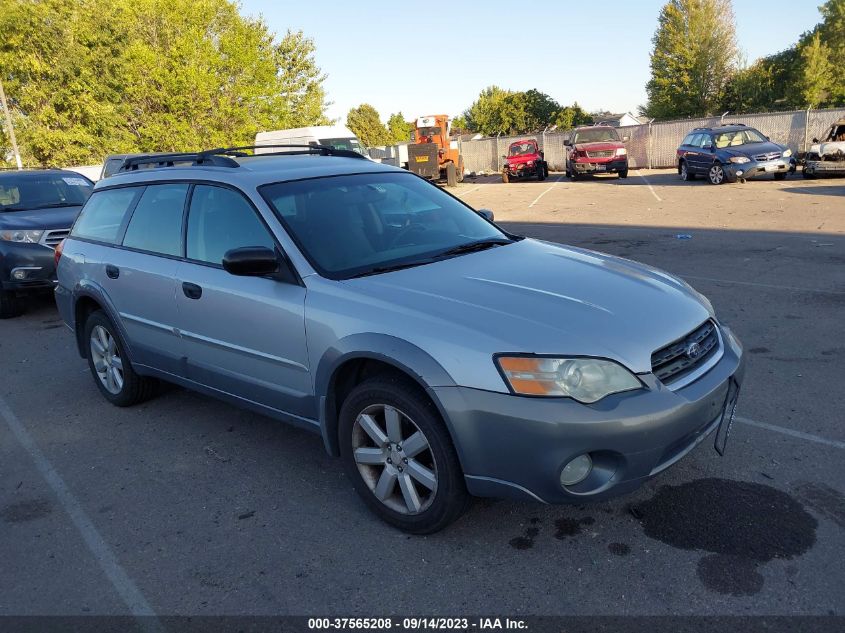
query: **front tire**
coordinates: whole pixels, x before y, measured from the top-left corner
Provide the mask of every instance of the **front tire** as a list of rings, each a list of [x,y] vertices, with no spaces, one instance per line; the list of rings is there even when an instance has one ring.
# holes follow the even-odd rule
[[[545,168],[544,167],[542,163],[539,163],[537,167],[537,178],[538,182],[541,182],[545,180],[546,176]]]
[[[4,290],[0,290],[0,319],[4,319],[13,318],[21,315],[24,311],[23,301],[12,291]]]
[[[461,467],[449,434],[435,407],[423,394],[418,386],[401,377],[377,376],[361,383],[352,390],[341,407],[339,425],[341,453],[345,468],[356,490],[370,509],[383,520],[405,532],[422,535],[439,531],[460,517],[466,509],[470,498],[466,488]]]
[[[714,185],[720,185],[727,181],[727,176],[721,163],[716,162],[712,165],[708,173],[708,178],[710,183]]]
[[[628,170],[626,167],[626,169],[619,172],[618,173],[620,179],[627,179],[628,175]]]
[[[86,322],[84,330],[89,368],[97,386],[104,397],[115,406],[126,407],[145,401],[153,396],[157,384],[154,379],[138,375],[133,369],[121,339],[116,334],[116,327],[103,311],[98,310],[90,315]]]

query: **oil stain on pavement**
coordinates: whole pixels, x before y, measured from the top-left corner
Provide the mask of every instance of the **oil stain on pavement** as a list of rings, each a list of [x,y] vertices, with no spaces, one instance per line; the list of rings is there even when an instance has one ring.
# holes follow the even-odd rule
[[[4,522],[11,523],[20,523],[35,520],[48,515],[52,512],[52,504],[48,501],[44,499],[33,499],[19,502],[8,505],[0,509],[0,517]]]
[[[760,565],[775,559],[791,559],[808,551],[816,541],[817,521],[791,496],[772,487],[756,483],[707,478],[675,486],[664,486],[650,499],[636,506],[636,513],[647,536],[677,548],[709,552],[698,563],[698,576],[704,585],[715,592],[737,596],[752,595],[762,590],[763,578],[758,569]]]

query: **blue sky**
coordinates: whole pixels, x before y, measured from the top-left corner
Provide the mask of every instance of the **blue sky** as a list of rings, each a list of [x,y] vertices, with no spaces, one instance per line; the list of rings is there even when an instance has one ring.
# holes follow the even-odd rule
[[[605,0],[601,3],[533,0],[440,3],[403,0],[311,0],[242,0],[242,12],[251,15],[262,14],[271,29],[281,35],[288,29],[302,31],[317,42],[316,60],[328,77],[325,84],[330,102],[329,115],[344,121],[348,110],[364,101],[374,105],[384,120],[391,112],[402,111],[408,120],[420,115],[444,112],[455,116],[469,106],[484,87],[493,84],[516,90],[539,89],[565,105],[577,100],[586,110],[634,111],[646,98],[644,86],[649,77],[649,55],[656,22],[663,0]],[[749,61],[784,49],[820,21],[819,0],[739,0],[734,3],[738,42]]]

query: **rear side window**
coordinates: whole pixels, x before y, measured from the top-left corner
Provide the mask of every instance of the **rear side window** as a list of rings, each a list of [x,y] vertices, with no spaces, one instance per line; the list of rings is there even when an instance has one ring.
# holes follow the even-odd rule
[[[123,241],[124,246],[161,254],[176,256],[181,255],[181,234],[184,205],[188,189],[188,183],[147,186],[140,199],[129,222]]]
[[[691,133],[686,136],[682,142],[682,145],[693,145],[692,141],[695,135]]]
[[[275,248],[274,241],[250,204],[240,193],[227,188],[202,185],[197,185],[192,195],[188,219],[186,254],[189,259],[221,265],[224,256],[227,251],[236,248],[252,246]]]
[[[71,236],[94,240],[113,244],[117,242],[118,235],[127,212],[140,192],[140,188],[132,187],[94,192],[83,208],[71,232]]]

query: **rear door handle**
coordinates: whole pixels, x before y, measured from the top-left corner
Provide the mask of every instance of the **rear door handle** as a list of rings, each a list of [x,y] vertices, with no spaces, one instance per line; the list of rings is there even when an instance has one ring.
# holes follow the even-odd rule
[[[118,267],[108,264],[105,268],[107,276],[112,279],[116,279],[120,276],[120,271]]]
[[[183,293],[187,298],[196,300],[201,298],[202,294],[202,289],[199,285],[188,282],[183,282],[182,285]]]

